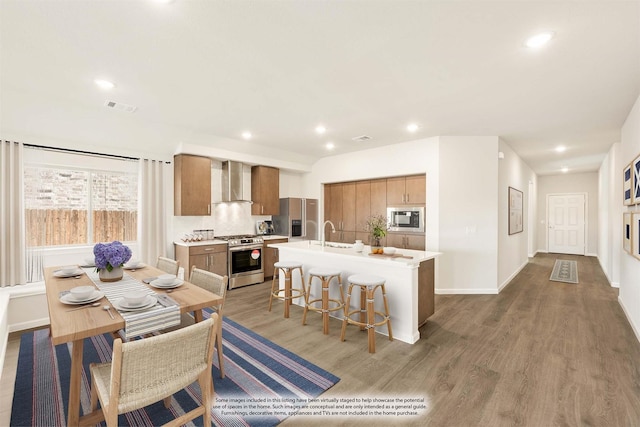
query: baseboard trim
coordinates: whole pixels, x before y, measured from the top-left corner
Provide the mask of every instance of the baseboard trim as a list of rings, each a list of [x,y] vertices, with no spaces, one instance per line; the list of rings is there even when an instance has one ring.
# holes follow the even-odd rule
[[[465,294],[472,295],[478,294],[479,295],[496,295],[499,293],[498,289],[435,289],[435,294],[442,295],[450,295],[457,294],[461,295]]]
[[[8,315],[8,308],[10,299],[8,293],[4,292],[0,294],[0,378],[2,375],[7,348],[9,334]]]
[[[639,328],[635,325],[631,317],[620,296],[618,296],[618,301],[635,335],[637,340],[640,342],[640,332]]]
[[[500,285],[498,289],[498,293],[502,291],[515,277],[519,274],[528,263],[528,259],[513,273]]]

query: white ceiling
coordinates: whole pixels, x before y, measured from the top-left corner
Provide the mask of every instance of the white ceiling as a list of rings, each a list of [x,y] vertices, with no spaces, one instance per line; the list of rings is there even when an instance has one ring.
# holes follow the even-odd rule
[[[0,0],[0,129],[5,133],[80,142],[109,149],[173,152],[179,142],[269,154],[309,163],[323,156],[440,135],[499,135],[539,174],[558,173],[562,165],[576,171],[596,171],[612,143],[620,141],[620,129],[640,90],[640,1],[415,1],[393,0],[262,1],[178,0],[166,5],[148,1],[62,1]],[[523,47],[524,39],[542,30],[555,31],[555,37],[545,49],[533,50]],[[137,106],[137,112],[129,114],[104,108],[105,99]],[[116,82],[117,88],[103,92],[92,83],[99,76]],[[404,130],[409,121],[419,123],[420,129],[413,135]],[[249,145],[240,138],[243,130],[250,130],[254,136]],[[368,143],[351,141],[359,134],[373,137]],[[320,137],[313,130],[321,122],[328,132]],[[328,152],[323,146],[329,140],[336,144],[334,152]],[[568,148],[562,155],[553,150],[558,144]]]

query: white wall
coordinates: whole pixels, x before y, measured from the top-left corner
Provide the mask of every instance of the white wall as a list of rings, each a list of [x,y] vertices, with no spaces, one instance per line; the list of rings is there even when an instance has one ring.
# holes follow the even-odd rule
[[[618,287],[620,278],[620,260],[622,240],[622,234],[618,231],[622,230],[622,209],[623,205],[621,172],[622,168],[620,158],[620,143],[614,143],[610,149],[599,170],[599,197],[598,210],[599,214],[598,241],[598,258],[601,266],[611,286]]]
[[[535,216],[535,206],[529,207],[530,203],[536,205],[537,176],[510,147],[505,141],[500,140],[499,147],[505,158],[499,160],[498,187],[498,278],[499,290],[507,285],[510,281],[528,263],[529,249],[529,241],[530,235],[536,235],[537,223]],[[512,187],[523,192],[523,232],[509,235],[508,192],[508,187]],[[531,212],[534,214],[534,218],[530,218]]]
[[[497,262],[498,247],[497,243],[498,223],[496,212],[498,204],[498,137],[440,137],[440,197],[439,201],[440,221],[440,251],[444,253],[439,259],[442,275],[448,280],[441,280],[437,292],[442,293],[463,293],[494,294],[498,292],[497,283]]]
[[[639,340],[640,338],[640,261],[625,252],[621,252],[620,261],[621,268],[620,275],[620,280],[619,301],[625,312]],[[639,97],[624,124],[622,130],[621,154],[616,173],[612,173],[612,179],[616,179],[620,180],[622,175],[622,165],[626,165],[640,153],[640,97]],[[637,205],[632,207],[625,207],[623,211],[640,211],[640,206]],[[614,232],[621,230],[621,227],[612,231]],[[620,198],[619,204],[623,204]]]
[[[587,228],[585,236],[587,245],[585,255],[596,256],[598,248],[598,198],[599,179],[597,171],[592,173],[563,174],[559,175],[547,175],[538,177],[538,207],[537,216],[539,221],[538,234],[538,250],[544,252],[548,251],[547,202],[547,195],[552,194],[581,193],[586,193],[587,203],[588,203],[586,213]]]

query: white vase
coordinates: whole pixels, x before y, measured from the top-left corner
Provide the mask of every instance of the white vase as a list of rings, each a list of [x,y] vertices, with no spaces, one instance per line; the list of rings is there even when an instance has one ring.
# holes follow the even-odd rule
[[[362,252],[364,248],[364,243],[363,245],[362,240],[356,240],[354,246],[355,251],[358,252]]]
[[[105,282],[113,282],[121,280],[123,277],[123,271],[122,267],[114,267],[110,272],[105,268],[99,270],[99,277],[100,281]]]

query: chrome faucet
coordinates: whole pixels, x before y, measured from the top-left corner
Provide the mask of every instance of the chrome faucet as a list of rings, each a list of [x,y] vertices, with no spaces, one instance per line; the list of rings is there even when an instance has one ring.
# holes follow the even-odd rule
[[[332,233],[335,233],[336,231],[334,224],[329,220],[326,220],[323,225],[322,233],[322,237],[321,244],[324,248],[325,244],[325,230],[327,223],[331,225],[332,231]]]

